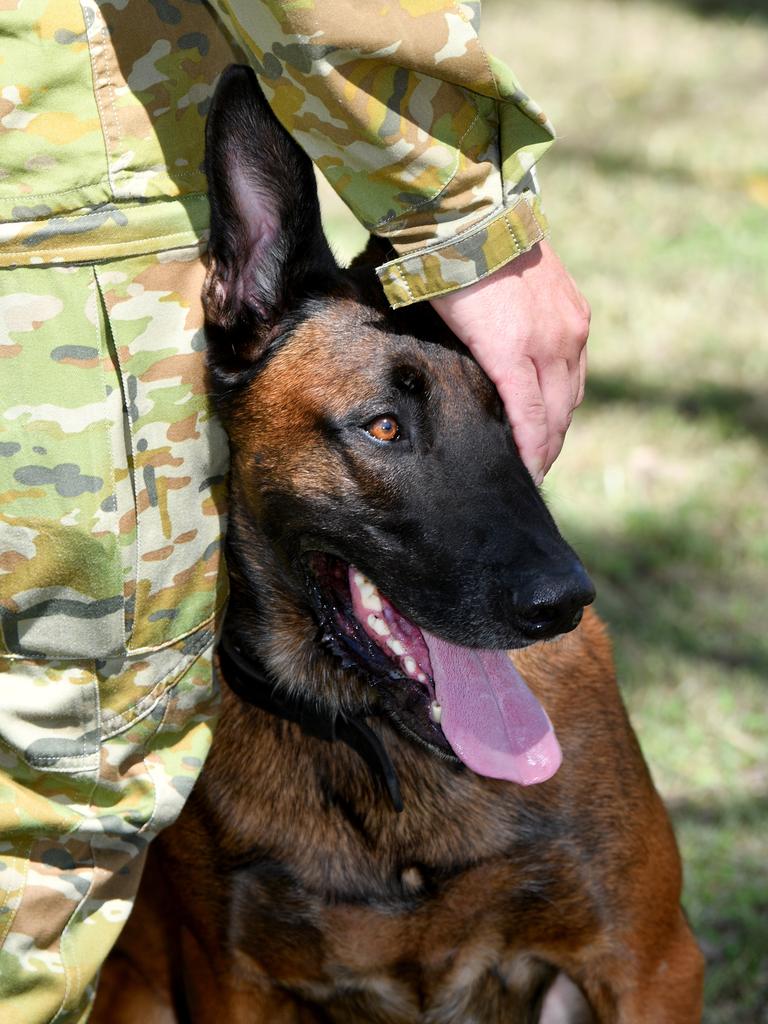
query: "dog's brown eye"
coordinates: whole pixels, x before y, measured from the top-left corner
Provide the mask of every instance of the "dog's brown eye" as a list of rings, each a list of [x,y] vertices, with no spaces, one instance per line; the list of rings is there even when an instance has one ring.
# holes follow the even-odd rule
[[[377,440],[385,442],[391,442],[397,440],[400,434],[400,428],[398,423],[392,416],[383,416],[376,419],[367,425],[366,429],[369,434]]]

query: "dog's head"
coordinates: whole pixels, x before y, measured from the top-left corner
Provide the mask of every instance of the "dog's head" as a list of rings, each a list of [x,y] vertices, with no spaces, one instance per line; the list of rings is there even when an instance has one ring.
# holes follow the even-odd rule
[[[214,396],[231,441],[233,510],[230,544],[231,569],[259,609],[254,648],[285,686],[313,678],[318,700],[338,701],[351,712],[377,700],[405,733],[447,757],[455,754],[480,773],[532,783],[554,772],[559,756],[546,716],[503,652],[574,629],[594,591],[580,563],[561,536],[517,452],[500,401],[489,379],[426,303],[393,313],[385,302],[373,269],[376,245],[348,271],[339,269],[323,235],[312,165],[271,113],[250,70],[234,67],[224,75],[213,102],[207,129],[207,164],[212,212],[209,271],[204,295]]]

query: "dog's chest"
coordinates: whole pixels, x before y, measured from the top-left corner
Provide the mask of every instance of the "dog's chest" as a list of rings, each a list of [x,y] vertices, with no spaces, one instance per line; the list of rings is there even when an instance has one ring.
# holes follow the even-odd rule
[[[324,1017],[340,1024],[367,1019],[396,1024],[411,1024],[428,1019],[436,1024],[464,1024],[469,1017],[475,1022],[527,1019],[525,1013],[547,970],[526,955],[515,941],[514,916],[508,896],[516,871],[506,859],[499,859],[440,879],[421,864],[395,868],[387,886],[372,883],[370,897],[347,898],[311,892],[286,865],[264,864],[242,875],[234,901],[234,935],[238,949],[281,989],[323,1009]]]
[[[526,1021],[549,969],[526,954],[530,946],[521,937],[540,927],[542,933],[561,930],[561,914],[574,917],[576,910],[562,895],[580,890],[571,854],[552,834],[559,816],[551,798],[545,816],[534,807],[535,795],[447,769],[431,760],[399,758],[398,767],[407,809],[398,818],[383,801],[367,798],[355,754],[315,745],[312,760],[300,761],[306,742],[295,757],[295,771],[275,775],[275,789],[254,806],[237,797],[236,781],[228,776],[201,800],[200,815],[215,807],[217,820],[242,822],[230,859],[241,866],[227,873],[221,905],[227,944],[238,964],[236,987],[248,987],[249,976],[316,1008],[317,1020],[346,1024],[375,1021],[379,1024],[468,1024]],[[215,846],[222,849],[231,835],[222,823]],[[330,781],[324,789],[306,784],[323,776]],[[263,789],[272,778],[266,767],[259,777]],[[274,764],[287,758],[284,747],[275,753]],[[266,757],[268,732],[258,747]],[[230,762],[213,763],[225,773]]]

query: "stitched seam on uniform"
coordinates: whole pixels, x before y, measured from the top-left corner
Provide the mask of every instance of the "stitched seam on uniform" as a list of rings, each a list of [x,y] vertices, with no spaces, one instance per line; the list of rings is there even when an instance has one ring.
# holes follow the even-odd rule
[[[198,658],[203,651],[214,641],[214,633],[210,630],[204,630],[188,651],[181,655],[178,663],[170,673],[158,681],[149,693],[121,713],[117,712],[101,716],[102,740],[111,739],[130,729],[138,722],[150,714],[164,694],[174,687],[178,681]],[[131,714],[130,720],[126,722],[124,717]]]
[[[81,192],[88,188],[106,183],[109,184],[108,175],[103,175],[99,178],[71,188],[59,189],[50,192],[27,194],[17,198],[24,201],[35,199],[47,198],[51,196],[62,195],[67,195],[73,193]],[[17,221],[0,221],[0,224],[13,224]],[[13,200],[5,200],[5,202],[9,202]],[[49,216],[55,216],[54,213]],[[49,218],[41,218],[45,220]]]
[[[59,954],[65,980],[65,990],[59,1008],[51,1020],[50,1024],[55,1024],[64,1010],[72,988],[69,971],[65,957],[65,944],[71,925],[88,899],[93,889],[96,875],[96,856],[92,838],[88,843],[91,856],[91,872],[88,887],[70,916],[61,934],[59,942]],[[79,964],[75,958],[73,964],[77,987],[79,987],[81,973]],[[100,772],[97,772],[96,778],[89,794],[87,803],[91,805],[94,792],[98,782]],[[77,827],[73,827],[62,839],[69,837],[77,831]]]
[[[431,196],[411,205],[404,211],[389,214],[372,225],[371,229],[375,234],[375,229],[384,226],[389,223],[416,211],[436,201],[448,189],[455,179],[461,163],[461,146],[467,136],[474,127],[480,116],[470,92],[468,90],[462,89],[475,107],[475,116],[472,121],[456,144],[457,155],[456,166],[448,181],[436,192]]]
[[[33,766],[41,763],[51,764],[67,762],[77,762],[91,759],[95,756],[96,752],[91,752],[75,755],[37,755],[33,759],[29,760],[26,755],[20,755],[25,762]],[[15,750],[12,746],[5,741],[0,740],[10,749]],[[65,771],[69,770],[67,767],[60,770]],[[85,749],[85,743],[83,743],[83,749]]]
[[[158,787],[152,765],[145,755],[142,759],[146,772],[152,782],[153,792],[153,801],[152,808],[149,815],[143,825],[137,830],[137,835],[141,835],[149,830],[149,827],[157,811],[159,799],[158,794]],[[172,697],[173,699],[173,691],[169,688],[164,691],[166,698],[166,703],[161,721],[152,735],[146,742],[147,746],[154,739],[160,735],[164,726],[169,713]],[[190,669],[197,659],[195,658],[189,665]],[[174,685],[178,682],[178,678]]]
[[[178,203],[182,204],[192,200],[208,200],[208,193],[195,191],[183,196],[159,196],[147,201],[128,201],[124,202],[116,198],[117,208],[121,210],[128,209],[146,208],[152,204]],[[64,195],[73,192],[79,192],[94,185],[103,183],[107,178],[103,177],[95,181],[71,189],[57,190],[53,192],[25,195],[21,198],[25,200],[41,198],[47,198],[54,195]],[[102,204],[91,204],[87,206],[83,206],[64,212],[59,215],[53,214],[39,219],[42,224],[53,217],[80,219],[77,214],[81,210],[89,210],[93,212],[94,207]],[[13,220],[1,220],[0,226],[16,226],[29,222]]]
[[[495,92],[497,101],[501,103],[502,99],[495,75],[493,71],[484,45],[480,38],[479,30],[481,26],[475,31],[475,35],[480,51],[481,55],[486,67]],[[464,18],[472,26],[471,20]],[[457,3],[456,7],[460,12],[460,7]]]
[[[554,136],[553,128],[546,113],[542,112],[546,122],[546,126],[544,125],[523,106],[516,100],[512,100],[516,109],[538,127],[551,131]],[[486,50],[477,33],[477,37],[483,58],[485,62],[494,85],[498,101],[504,102],[499,89],[497,79],[492,69]],[[518,93],[523,96],[526,100],[529,100],[528,94],[518,87]]]
[[[124,181],[129,181],[139,174],[146,170],[154,169],[155,164],[147,167],[127,168],[122,169],[116,173],[115,180]],[[169,165],[167,163],[162,165],[162,169],[161,173],[165,173],[172,180],[178,180],[182,181],[189,180],[199,177],[200,172],[195,170],[171,174]]]
[[[75,219],[82,224],[83,221],[94,220],[99,221],[93,226],[98,227],[102,226],[99,220],[101,214],[97,212],[95,213],[87,214]],[[165,237],[165,233],[159,233],[161,234],[143,236],[143,237],[137,241],[149,240]],[[29,249],[23,250],[15,250],[13,251],[26,252],[34,255],[37,250],[30,247]],[[178,230],[171,233],[171,236],[184,233]],[[108,247],[111,243],[100,243],[101,247]],[[68,248],[84,248],[87,246],[80,246],[74,245]],[[191,232],[194,230],[191,226],[188,230]],[[9,222],[11,223],[17,226],[15,222]]]
[[[97,337],[97,349],[101,354],[103,341],[105,353],[110,355],[107,334],[110,330],[106,305],[96,270],[93,266],[92,271],[97,300],[100,304],[104,321],[104,340],[99,329],[99,317],[94,325],[94,331]],[[115,465],[113,456],[112,442],[106,444],[111,476],[112,490],[115,501],[115,514],[116,538],[119,547],[119,511],[117,503],[118,492]],[[120,564],[120,575],[121,595],[123,599],[123,629],[124,643],[128,644],[125,627],[126,605],[124,591],[122,564],[122,558]],[[106,396],[107,379],[102,361],[100,360],[101,377]],[[111,429],[118,430],[118,424],[111,424]],[[117,377],[121,377],[118,370]],[[115,358],[117,358],[115,345]]]
[[[151,255],[153,250],[146,250],[138,248],[148,242],[159,240],[170,242],[174,239],[181,239],[178,245],[165,246],[164,248],[185,248],[192,247],[196,244],[189,241],[190,236],[196,238],[199,244],[207,244],[207,228],[201,235],[191,227],[188,230],[149,236],[144,235],[134,240],[127,239],[110,243],[95,243],[91,245],[70,246],[60,249],[50,249],[4,250],[0,242],[0,268],[12,269],[16,266],[64,266],[71,263],[88,262],[105,262],[116,258],[120,258],[119,254],[126,248],[133,250],[125,253],[125,257],[132,256]],[[89,254],[77,259],[70,258],[69,254],[82,252]],[[107,250],[109,254],[101,257],[94,255],[101,250]],[[30,257],[41,257],[42,262],[31,263]],[[10,261],[15,257],[24,257],[16,263]]]
[[[79,698],[81,706],[81,726],[82,730],[81,741],[81,752],[76,760],[84,760],[88,757],[87,746],[88,726],[90,722],[91,701],[88,692],[91,687],[98,685],[93,676],[88,684],[79,686]]]
[[[38,764],[71,761],[75,762],[92,759],[95,753],[91,753],[80,755],[43,755],[35,756],[34,761],[29,761],[16,747],[3,737],[0,737],[0,745],[17,757],[21,758],[25,763],[33,767]],[[68,771],[68,768],[62,768],[61,771]]]
[[[179,677],[184,671],[184,665],[188,664],[184,659],[180,668],[177,666],[171,674],[172,681],[168,682],[168,677],[164,677],[155,684],[150,692],[138,702],[127,710],[125,714],[131,713],[132,717],[126,722],[121,721],[119,725],[113,727],[112,722],[116,719],[123,719],[121,715],[115,714],[105,718],[103,738],[106,742],[126,732],[151,714],[164,695],[176,682]]]
[[[70,926],[80,909],[85,903],[93,887],[95,878],[96,860],[92,838],[88,843],[91,854],[92,868],[88,888],[70,916],[61,934],[59,942],[60,960],[64,971],[65,983],[65,990],[59,1008],[50,1023],[54,1024],[64,1008],[71,988],[70,983],[70,977],[65,960],[65,941]],[[85,803],[89,806],[93,804],[93,799],[101,773],[100,758],[95,768],[95,776]],[[100,701],[95,662],[91,661],[92,671],[97,698],[97,722],[99,713]],[[78,822],[61,837],[61,841],[77,833],[78,829]],[[79,982],[80,969],[76,962],[75,969]],[[81,812],[80,817],[82,823],[84,816]]]
[[[100,77],[97,73],[96,68],[100,61],[92,45],[91,30],[89,26],[89,15],[84,0],[80,0],[80,5],[85,31],[85,35],[89,53],[93,92],[100,119],[106,166],[106,179],[110,192],[114,197],[114,189],[111,176],[109,147],[107,140],[108,131],[107,124],[107,115],[101,100],[98,84]],[[106,39],[106,25],[102,29],[102,34]],[[105,178],[103,175],[99,180],[104,182]],[[101,47],[105,44],[102,38]]]
[[[102,730],[102,707],[100,683],[96,666],[96,662],[94,660],[93,669],[94,685],[95,691],[96,713],[95,729],[96,733],[96,752],[97,758],[96,773],[89,797],[89,804],[92,800],[101,774],[101,751],[103,743]]]
[[[515,256],[522,254],[522,248],[520,243],[509,222],[508,218],[505,216],[503,221],[508,233],[514,244],[517,251],[516,252]]]
[[[184,633],[177,635],[170,641],[155,645],[129,649],[129,655],[146,654],[154,651],[161,650],[178,642],[193,634],[209,625],[221,611],[226,604],[227,598],[225,597],[216,607],[212,613],[204,620],[188,630]]]
[[[199,659],[204,650],[197,650],[195,655],[188,663],[184,672],[174,681],[173,685],[164,691],[168,698],[161,722],[153,734],[153,739],[159,735],[165,725],[166,719],[170,711],[171,703],[175,696],[173,691],[180,682],[183,675],[190,671]],[[143,762],[152,781],[154,798],[152,811],[143,826],[139,829],[137,834],[141,835],[147,832],[155,816],[158,805],[158,789],[152,766],[144,757]],[[213,684],[213,660],[211,666],[211,680]]]
[[[119,139],[120,131],[120,123],[115,104],[115,87],[113,83],[109,63],[108,49],[110,40],[108,28],[99,7],[98,14],[102,22],[101,32],[103,41],[103,60],[108,92],[108,98],[112,114],[115,137]],[[107,143],[107,169],[113,196],[115,193],[115,181],[112,168],[111,139],[105,136],[105,143]]]
[[[128,420],[128,434],[130,441],[130,461],[129,472],[132,476],[132,484],[134,499],[134,522],[135,536],[133,581],[134,585],[134,594],[138,595],[139,589],[140,559],[142,532],[140,522],[138,503],[138,464],[136,442],[128,401],[128,376],[122,364],[117,339],[113,336],[113,350],[117,362],[125,413]],[[111,332],[111,321],[109,311],[106,304],[100,282],[99,291],[103,304],[107,330]],[[125,629],[125,610],[123,618],[124,625],[125,645],[127,650],[136,622],[135,607],[130,634]],[[98,281],[98,274],[95,267],[94,271]],[[138,377],[137,379],[137,398],[138,396]]]
[[[416,301],[407,278],[402,268],[403,267],[396,267],[395,270],[399,275],[410,298],[412,303]]]
[[[23,875],[19,891],[19,895],[16,907],[10,915],[4,931],[0,932],[0,952],[12,928],[12,926],[22,902],[28,879],[30,864],[30,856],[35,840],[31,840],[23,858],[16,855],[13,855],[16,860],[23,860]]]
[[[139,547],[138,528],[138,507],[135,474],[135,454],[126,393],[126,388],[117,343],[111,328],[109,313],[97,269],[93,267],[93,273],[99,300],[104,318],[105,347],[110,348],[106,338],[111,338],[112,345],[109,354],[114,357],[121,393],[124,414],[128,420],[128,434],[130,438],[131,450],[128,454],[133,465],[128,465],[133,497],[133,507],[136,537],[134,548],[134,595],[138,590],[138,577],[139,573],[138,556]],[[126,614],[125,586],[123,576],[122,557],[120,561],[121,577],[121,594],[123,601],[123,631],[124,645],[127,649],[133,630],[133,625],[130,634],[127,629]],[[117,484],[113,461],[111,444],[107,444],[112,472],[119,540],[119,511],[117,511]],[[99,335],[99,346],[102,339]]]
[[[79,984],[80,970],[76,958],[73,962],[72,971],[68,966],[65,956],[65,943],[71,923],[86,900],[93,886],[95,872],[92,870],[88,887],[71,914],[61,934],[59,942],[59,957],[64,976],[64,992],[58,1009],[52,1018],[50,1024],[56,1024],[66,1006],[70,994],[73,989],[71,975],[73,970],[75,977],[75,990]],[[89,841],[89,848],[91,855],[92,865],[95,859],[92,841]]]
[[[200,645],[183,658],[179,664],[169,675],[162,678],[144,698],[127,710],[124,714],[134,713],[128,722],[122,721],[123,716],[117,715],[111,716],[111,720],[121,719],[120,724],[113,728],[109,720],[105,719],[103,729],[103,740],[112,739],[127,731],[149,715],[167,692],[175,686],[181,677],[213,640],[213,634],[209,634],[206,642],[201,641]]]
[[[492,82],[496,96],[496,101],[500,103],[502,99],[495,74],[494,74],[484,46],[480,41],[478,35],[478,40],[482,57]],[[496,123],[500,123],[500,120]]]

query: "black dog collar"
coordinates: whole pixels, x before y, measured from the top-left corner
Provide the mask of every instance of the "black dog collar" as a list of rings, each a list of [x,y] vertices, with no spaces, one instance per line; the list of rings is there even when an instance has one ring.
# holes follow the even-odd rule
[[[352,718],[320,711],[302,699],[280,693],[267,676],[261,664],[252,660],[225,630],[219,643],[218,654],[223,675],[230,688],[242,700],[282,719],[298,724],[305,734],[330,742],[340,741],[345,743],[365,761],[373,777],[380,781],[389,798],[394,810],[399,813],[404,809],[397,773],[383,743],[362,718]]]

